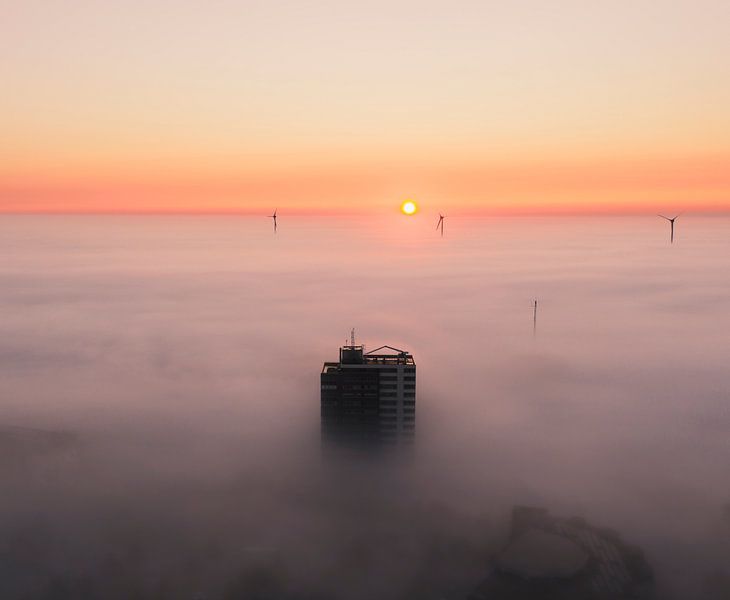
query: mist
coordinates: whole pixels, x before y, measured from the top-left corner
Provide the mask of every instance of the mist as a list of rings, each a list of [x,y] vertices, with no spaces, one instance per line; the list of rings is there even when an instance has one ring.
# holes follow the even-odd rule
[[[443,239],[427,215],[381,219],[281,218],[275,235],[266,217],[0,216],[0,596],[4,598],[372,599],[465,598],[488,573],[491,559],[505,544],[513,505],[535,505],[611,528],[642,549],[654,570],[658,598],[718,598],[730,585],[730,379],[726,370],[730,347],[730,219],[687,215],[678,220],[675,244],[669,245],[667,224],[655,217],[448,218]],[[418,366],[416,440],[409,452],[330,456],[320,445],[319,375],[324,361],[334,360],[351,327],[370,349],[385,343],[411,351]],[[536,334],[531,307],[539,299]]]

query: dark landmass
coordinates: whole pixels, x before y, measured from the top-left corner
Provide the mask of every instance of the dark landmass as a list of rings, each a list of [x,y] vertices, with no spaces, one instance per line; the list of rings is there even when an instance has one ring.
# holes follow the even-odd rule
[[[511,534],[507,547],[496,558],[489,576],[470,596],[469,600],[613,600],[654,598],[652,571],[641,550],[624,542],[613,530],[596,528],[579,518],[566,519],[552,516],[544,508],[514,507]]]

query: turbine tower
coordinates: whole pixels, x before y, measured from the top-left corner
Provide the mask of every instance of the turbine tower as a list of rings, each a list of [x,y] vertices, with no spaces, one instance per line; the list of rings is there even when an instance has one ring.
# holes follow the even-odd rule
[[[272,215],[269,215],[269,217],[273,219],[273,229],[275,234],[277,230],[277,210],[276,208]]]
[[[440,229],[441,235],[443,238],[444,232],[444,228],[445,216],[440,213],[439,214],[439,218],[438,222],[436,226],[436,230]]]
[[[673,243],[674,233],[674,226],[675,220],[683,213],[680,213],[675,216],[671,218],[660,214],[657,216],[659,216],[669,221],[670,225],[670,243]]]

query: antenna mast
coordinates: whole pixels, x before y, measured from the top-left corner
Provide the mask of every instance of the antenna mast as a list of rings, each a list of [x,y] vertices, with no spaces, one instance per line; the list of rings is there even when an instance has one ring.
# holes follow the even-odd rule
[[[533,316],[533,336],[536,336],[536,326],[537,310],[538,302],[536,298],[533,305],[534,309]]]
[[[351,337],[350,335],[351,346],[355,346],[355,329],[354,326],[351,330]]]

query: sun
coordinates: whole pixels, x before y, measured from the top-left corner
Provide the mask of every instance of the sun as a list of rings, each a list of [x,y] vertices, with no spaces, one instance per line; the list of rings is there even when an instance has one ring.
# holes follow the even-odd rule
[[[416,213],[418,209],[417,204],[413,201],[407,200],[402,203],[401,208],[402,213],[406,215],[412,215]]]

